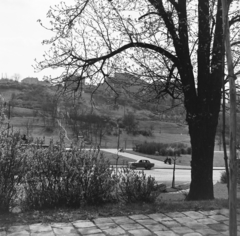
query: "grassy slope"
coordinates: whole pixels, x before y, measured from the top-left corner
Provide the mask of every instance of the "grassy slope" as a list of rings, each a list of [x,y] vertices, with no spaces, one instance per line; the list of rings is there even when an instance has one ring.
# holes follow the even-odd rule
[[[97,97],[93,97],[93,101],[90,93],[84,93],[82,94],[84,102],[89,108],[94,108],[97,113],[102,114],[107,114],[114,120],[123,117],[125,113],[130,112],[134,112],[136,117],[139,121],[139,129],[143,130],[147,129],[148,130],[151,126],[155,128],[153,129],[154,137],[134,136],[128,135],[123,133],[120,137],[120,146],[128,148],[132,148],[135,143],[147,141],[150,142],[154,141],[157,142],[177,142],[179,141],[189,143],[189,137],[187,134],[187,130],[186,126],[180,126],[174,123],[163,122],[159,121],[159,117],[155,115],[151,112],[147,110],[143,109],[138,110],[129,105],[122,106],[120,105],[118,110],[112,109],[112,105],[107,104],[100,100],[96,100]],[[46,143],[48,143],[51,138],[55,140],[59,140],[59,134],[61,130],[58,126],[53,133],[47,133],[44,129],[44,124],[42,118],[34,115],[34,110],[26,108],[14,107],[10,123],[12,127],[16,130],[20,130],[21,133],[27,133],[27,128],[31,137],[35,137],[33,138],[46,136]],[[117,145],[117,136],[105,136],[102,145],[109,148],[115,148]],[[15,88],[11,89],[11,88],[1,90],[2,95],[8,101],[11,97],[11,93],[20,94],[27,89],[26,85],[24,90],[19,90],[19,91]],[[66,139],[67,144],[71,142]],[[71,132],[69,132],[69,137],[71,137]]]
[[[106,114],[114,120],[124,116],[124,113],[130,112],[134,112],[135,115],[139,122],[139,130],[148,130],[153,127],[153,137],[145,137],[141,135],[137,136],[128,135],[123,132],[120,136],[120,147],[131,148],[137,143],[142,142],[161,142],[166,143],[181,142],[190,145],[190,138],[188,134],[188,129],[186,125],[161,121],[159,117],[151,112],[147,110],[142,109],[138,110],[128,105],[122,106],[120,105],[118,110],[112,109],[112,105],[107,104],[105,100],[98,100],[93,95],[93,101],[90,93],[83,93],[82,95],[85,103],[89,108],[94,108],[97,113],[102,114]],[[23,133],[27,133],[27,124],[30,123],[30,127],[29,134],[35,138],[40,137],[46,136],[46,142],[48,143],[51,138],[55,140],[59,140],[59,135],[61,128],[57,127],[53,133],[47,133],[44,129],[44,125],[43,120],[39,117],[34,117],[34,113],[32,109],[14,107],[15,117],[11,117],[11,125],[17,130],[19,130]],[[103,139],[102,146],[109,148],[116,148],[117,146],[118,136],[105,136]],[[7,96],[7,99],[10,99],[10,94],[14,93],[18,94],[22,92],[15,89],[10,89],[1,91],[3,96]],[[69,132],[69,137],[71,140],[71,132],[67,131]],[[66,143],[70,144],[70,141],[66,139]]]
[[[154,132],[154,135],[151,137],[147,137],[140,135],[136,136],[128,135],[124,133],[120,135],[120,147],[128,148],[132,148],[135,144],[145,142],[155,142],[170,143],[179,142],[184,143],[190,145],[190,139],[189,135],[176,133],[174,134],[164,133],[160,133]],[[118,137],[116,136],[106,136],[103,142],[102,143],[103,146],[109,148],[111,147],[116,148],[117,146]]]

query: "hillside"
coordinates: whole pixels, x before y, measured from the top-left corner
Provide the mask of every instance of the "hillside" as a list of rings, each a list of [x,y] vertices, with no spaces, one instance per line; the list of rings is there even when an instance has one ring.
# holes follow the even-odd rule
[[[77,137],[82,135],[85,129],[85,134],[92,143],[97,142],[101,139],[101,145],[108,147],[116,147],[118,142],[118,130],[116,130],[116,124],[129,114],[133,114],[137,124],[137,130],[136,134],[127,133],[125,129],[120,128],[119,143],[120,146],[131,147],[136,143],[146,141],[169,142],[184,142],[189,143],[189,139],[187,127],[184,123],[184,116],[182,107],[175,109],[170,109],[171,100],[164,100],[159,104],[149,104],[140,102],[125,95],[121,95],[117,100],[107,94],[97,90],[93,93],[95,88],[87,87],[81,93],[71,93],[59,94],[56,87],[43,86],[38,84],[25,84],[14,81],[9,81],[6,83],[1,83],[0,89],[0,93],[8,104],[6,110],[8,116],[10,116],[10,124],[12,128],[26,134],[30,137],[36,138],[45,136],[45,142],[49,142],[49,138],[58,139],[60,131],[67,131],[67,135],[66,142],[69,143]],[[105,117],[108,121],[108,128],[101,135],[99,125],[95,122],[95,133],[99,133],[99,137],[96,137],[97,134],[89,134],[89,129],[84,128],[80,128],[85,121],[80,123],[68,116],[74,114],[80,116],[91,113],[99,117]],[[74,127],[78,127],[79,133],[75,133]],[[146,135],[148,133],[152,135]]]

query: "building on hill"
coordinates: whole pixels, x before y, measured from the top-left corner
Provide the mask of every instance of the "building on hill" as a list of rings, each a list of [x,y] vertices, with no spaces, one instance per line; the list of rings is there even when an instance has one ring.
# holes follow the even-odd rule
[[[45,80],[41,81],[37,79],[39,78],[30,77],[26,77],[28,78],[25,78],[20,82],[24,84],[35,85],[48,86],[52,86],[50,82],[47,80]]]
[[[12,83],[14,81],[7,78],[1,78],[0,81],[1,85],[2,84]]]
[[[73,92],[82,91],[80,92],[84,91],[84,90],[86,86],[85,79],[81,79],[79,76],[75,75],[74,76],[66,77],[68,78],[64,79],[64,88],[69,91],[75,91]]]
[[[99,90],[103,92],[108,93],[112,96],[117,96],[124,97],[134,95],[141,92],[143,87],[146,83],[146,82],[135,76],[128,73],[115,73],[114,77],[108,77],[105,81],[105,82],[99,85]]]
[[[63,79],[62,85],[58,85],[58,88],[65,91],[63,92],[65,93],[69,96],[73,98],[74,100],[81,97],[84,92],[85,94],[86,86],[85,79],[80,78],[80,76],[76,75],[72,75],[74,76],[70,76]]]
[[[39,84],[39,82],[38,78],[31,77],[28,77],[24,78],[21,82],[21,83],[30,84]]]
[[[43,80],[45,81],[39,81],[39,83],[38,84],[42,86],[49,86],[49,87],[53,85],[47,80]]]

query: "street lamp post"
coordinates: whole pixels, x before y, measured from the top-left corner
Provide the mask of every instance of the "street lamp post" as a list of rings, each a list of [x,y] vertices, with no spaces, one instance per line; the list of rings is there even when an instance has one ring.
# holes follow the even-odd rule
[[[118,134],[118,139],[117,146],[117,150],[119,150],[120,144],[120,128],[118,123],[117,122]]]
[[[10,110],[11,106],[10,108],[11,105],[9,100],[8,105],[8,123],[7,132],[9,135],[10,125],[11,111]]]
[[[116,167],[116,171],[118,171],[118,168],[117,170],[118,167],[117,168],[119,158],[119,153],[120,139],[120,129],[118,121],[117,122],[118,135],[117,146],[117,154]]]
[[[227,61],[228,73],[229,83],[230,105],[230,153],[229,168],[230,172],[229,185],[229,236],[237,236],[237,214],[236,210],[237,190],[237,175],[236,154],[236,129],[237,125],[236,114],[236,84],[235,86],[236,75],[234,74],[234,70],[231,49],[230,35],[229,26],[229,21],[228,17],[229,9],[231,2],[231,0],[222,0],[223,34]]]

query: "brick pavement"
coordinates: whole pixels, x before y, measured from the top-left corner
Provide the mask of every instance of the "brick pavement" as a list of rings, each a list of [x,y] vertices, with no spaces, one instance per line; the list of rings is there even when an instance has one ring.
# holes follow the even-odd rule
[[[152,235],[157,236],[186,236],[229,235],[228,230],[228,221],[229,211],[225,208],[220,210],[204,211],[197,211],[199,212],[192,211],[180,212],[160,213],[145,215],[141,214],[137,215],[113,217],[101,218],[97,218],[91,221],[89,220],[80,220],[69,223],[34,224],[30,225],[22,225],[6,227],[0,227],[0,236],[64,236],[62,235],[71,236],[77,236],[81,235],[86,236],[109,236],[113,235],[146,236]],[[240,236],[240,213],[239,211],[238,220],[238,232]]]

